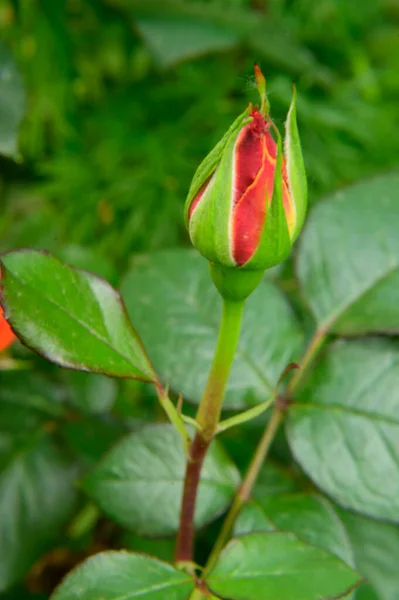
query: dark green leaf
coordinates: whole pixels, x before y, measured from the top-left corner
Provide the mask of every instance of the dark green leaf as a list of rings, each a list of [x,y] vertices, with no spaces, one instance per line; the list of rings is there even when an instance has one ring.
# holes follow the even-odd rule
[[[2,390],[0,408],[0,515],[0,546],[3,550],[0,565],[0,589],[5,589],[19,579],[58,536],[71,513],[77,496],[72,484],[76,473],[67,455],[58,447],[51,433],[54,423],[38,401],[39,408],[25,407],[17,402],[18,395],[13,396],[7,389]]]
[[[153,379],[153,374],[140,341],[130,323],[119,295],[107,282],[87,272],[74,269],[62,263],[49,254],[31,250],[23,250],[2,255],[3,273],[2,285],[5,311],[10,322],[21,340],[53,362],[68,368],[99,372],[118,377],[131,377],[147,380]]]
[[[136,598],[144,598],[148,600],[186,600],[193,585],[189,576],[180,571],[176,570],[173,566],[148,556],[121,551],[111,551],[98,554],[90,558],[84,563],[69,574],[52,595],[51,600],[132,600]]]
[[[22,409],[23,414],[29,414],[31,419],[34,414],[41,419],[45,419],[58,418],[65,414],[65,408],[63,405],[63,393],[59,386],[49,382],[41,375],[28,371],[9,371],[0,371],[0,399],[1,403],[6,403],[9,407],[8,415],[10,416],[10,420],[9,427],[20,432],[20,425],[13,421],[12,416]],[[2,418],[6,418],[5,413]],[[28,408],[32,410],[27,411]]]
[[[188,399],[198,403],[207,378],[214,351],[221,313],[221,299],[211,281],[208,266],[205,260],[196,253],[184,249],[143,256],[125,278],[122,289],[130,315],[135,322],[155,365],[166,382]],[[299,355],[299,350],[302,344],[302,334],[291,310],[283,296],[272,282],[264,280],[247,301],[244,312],[243,325],[236,358],[229,381],[224,406],[228,408],[246,407],[266,400],[286,365]]]
[[[399,555],[399,528],[388,524],[368,519],[341,511],[341,515],[350,537],[355,555],[356,566],[362,575],[366,578],[376,591],[373,597],[369,591],[371,598],[379,600],[397,600],[399,587],[398,559]],[[359,590],[357,600],[366,599],[366,591]]]
[[[126,433],[126,427],[120,422],[109,419],[103,419],[87,415],[82,415],[79,419],[70,421],[63,424],[61,431],[66,440],[71,447],[86,464],[90,467],[97,463],[104,454],[112,446]]]
[[[208,578],[210,588],[213,592],[231,600],[258,600],[262,598],[272,598],[276,600],[309,600],[317,600],[343,595],[359,582],[359,575],[339,559],[320,549],[302,542],[292,533],[274,532],[276,533],[256,533],[245,535],[231,541],[223,551]]]
[[[49,598],[48,594],[36,594],[28,592],[25,586],[21,585],[1,595],[1,600],[48,600]]]
[[[281,494],[300,491],[299,481],[289,469],[271,461],[267,461],[262,467],[257,478],[253,491],[253,497],[257,500],[272,494]]]
[[[141,553],[148,554],[167,562],[173,562],[175,546],[175,539],[173,538],[158,539],[138,536],[125,530],[121,540],[121,546],[126,549]]]
[[[181,438],[169,424],[149,426],[128,436],[114,448],[84,481],[84,487],[92,499],[108,514],[119,523],[141,535],[158,536],[172,534],[177,531],[186,458],[184,453]],[[204,463],[196,508],[195,524],[201,526],[215,518],[224,511],[231,500],[239,481],[238,471],[218,442],[213,442]]]
[[[221,49],[243,41],[247,42],[256,53],[263,56],[268,64],[276,65],[291,73],[311,72],[313,77],[325,84],[329,74],[327,66],[320,67],[309,50],[292,35],[286,27],[282,28],[270,19],[270,13],[261,14],[264,11],[252,10],[244,3],[230,4],[226,11],[223,2],[188,2],[172,0],[153,0],[149,3],[145,0],[136,0],[127,4],[124,0],[112,0],[113,4],[131,13],[135,21],[150,23],[149,34],[141,29],[142,34],[158,60],[163,64],[196,55],[202,52]],[[176,27],[175,37],[171,36]],[[162,49],[165,59],[161,54]],[[189,34],[193,39],[189,39]]]
[[[288,413],[288,437],[294,455],[309,476],[341,505],[372,516],[399,521],[399,345],[391,340],[370,340],[363,342],[341,342],[334,345],[317,367]]]
[[[365,583],[362,583],[357,591],[355,596],[356,600],[380,600],[380,599],[373,587],[369,584],[364,582]]]
[[[237,43],[239,39],[233,32],[208,23],[201,23],[197,20],[183,19],[169,19],[153,17],[142,18],[136,19],[136,25],[138,29],[156,60],[164,67],[170,66],[179,61],[211,51],[224,50]]]
[[[25,105],[25,97],[22,79],[18,71],[11,54],[3,44],[0,44],[0,153],[14,158],[17,154],[17,149],[18,129],[24,113]]]
[[[367,332],[399,332],[399,238],[398,233],[399,211],[398,193],[399,174],[391,174],[360,183],[341,191],[317,205],[311,213],[301,241],[298,259],[298,273],[303,292],[320,328],[346,335],[361,334]]]

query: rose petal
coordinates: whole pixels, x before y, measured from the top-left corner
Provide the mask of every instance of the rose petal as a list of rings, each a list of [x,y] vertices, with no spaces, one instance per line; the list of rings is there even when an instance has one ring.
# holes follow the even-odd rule
[[[268,125],[262,115],[257,111],[253,111],[253,122],[244,127],[236,143],[235,152],[236,157],[235,166],[235,179],[232,222],[232,255],[238,265],[243,265],[252,257],[258,247],[264,226],[267,209],[267,201],[270,202],[273,194],[274,175],[276,159],[276,145],[268,129]]]

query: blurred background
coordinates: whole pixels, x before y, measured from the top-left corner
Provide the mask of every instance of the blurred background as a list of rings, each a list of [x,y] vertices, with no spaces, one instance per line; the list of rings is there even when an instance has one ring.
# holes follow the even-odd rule
[[[268,91],[274,119],[281,127],[289,104],[293,80],[297,84],[299,96],[299,125],[309,179],[311,203],[332,190],[397,165],[399,153],[399,3],[395,0],[363,0],[361,4],[340,0],[59,0],[0,0],[0,36],[19,67],[26,95],[26,109],[19,140],[20,161],[1,160],[0,250],[21,246],[47,247],[72,262],[97,260],[106,277],[116,280],[126,267],[131,253],[188,243],[183,224],[182,208],[191,178],[198,163],[250,100],[257,102],[252,69],[254,60],[258,61],[268,79]],[[19,101],[17,85],[14,95],[6,99],[14,105]]]
[[[395,0],[197,0],[0,0],[0,234],[0,252],[19,247],[47,248],[71,264],[91,270],[118,285],[134,254],[189,244],[183,221],[183,204],[195,168],[249,101],[258,101],[253,78],[253,61],[258,62],[267,78],[269,99],[276,124],[282,127],[292,94],[292,81],[297,84],[299,126],[308,175],[311,203],[351,182],[399,167],[399,3]],[[5,370],[0,379],[4,397],[21,398],[50,398],[56,415],[54,398],[78,411],[63,429],[63,439],[88,469],[123,432],[144,421],[164,418],[150,390],[143,385],[61,371],[17,345],[11,350],[15,359],[31,361],[32,372],[20,371],[17,384]],[[106,547],[123,545],[153,553],[154,543],[123,532],[79,496],[72,488],[63,498],[66,513],[58,517],[63,526],[70,518],[66,533],[43,531],[17,535],[2,550],[9,558],[0,569],[0,599],[45,599],[60,576],[89,553]],[[225,443],[240,466],[248,461],[242,454],[242,440],[233,437]],[[4,520],[14,518],[12,497],[0,506]],[[171,541],[156,542],[158,555],[170,557]],[[22,426],[15,424],[22,438],[32,425],[24,413]],[[15,417],[3,414],[1,426],[7,434]],[[282,439],[278,458],[290,462]],[[203,542],[203,554],[214,534],[212,530]],[[246,446],[249,454],[253,436],[250,430]],[[75,466],[67,477],[77,478]],[[18,142],[12,138],[18,126]]]

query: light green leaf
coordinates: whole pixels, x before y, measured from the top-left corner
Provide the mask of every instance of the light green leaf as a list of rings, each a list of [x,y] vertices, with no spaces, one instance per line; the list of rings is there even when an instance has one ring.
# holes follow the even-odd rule
[[[154,365],[165,381],[175,390],[182,393],[185,399],[198,403],[207,378],[213,356],[221,314],[221,300],[211,281],[208,266],[205,260],[196,253],[188,250],[178,250],[141,256],[123,281],[122,289],[130,316],[137,325]],[[294,359],[298,359],[303,340],[302,333],[290,307],[281,293],[271,281],[263,281],[247,301],[244,311],[243,324],[236,357],[228,384],[224,406],[228,408],[245,408],[264,401],[268,398],[283,370]]]
[[[246,504],[241,511],[235,523],[234,530],[234,535],[241,535],[254,532],[267,532],[275,530],[291,531],[304,541],[339,557],[347,564],[354,567],[353,551],[345,527],[331,504],[323,497],[318,495],[305,493],[295,493],[296,494],[267,495],[257,502],[251,501]]]
[[[180,437],[170,425],[160,424],[146,427],[140,431],[131,434],[114,447],[103,460],[84,481],[84,488],[93,500],[110,516],[125,527],[141,535],[156,536],[170,535],[177,532],[186,459]],[[196,507],[195,524],[199,527],[214,519],[226,509],[239,483],[239,473],[218,442],[214,442],[210,448],[204,462]]]
[[[89,273],[72,268],[62,263],[48,253],[30,250],[22,250],[2,255],[2,284],[5,313],[9,321],[21,340],[33,349],[59,365],[80,370],[100,372],[117,377],[129,377],[152,381],[154,376],[142,345],[127,316],[119,294],[105,281]]]
[[[319,495],[303,493],[268,496],[258,501],[264,512],[268,516],[278,529],[295,533],[301,539],[313,545],[321,548],[337,556],[349,565],[354,566],[353,552],[345,529],[338,515],[328,500]]]
[[[142,597],[146,600],[186,600],[193,585],[189,576],[177,570],[171,565],[149,556],[120,551],[110,551],[95,555],[87,560],[67,576],[51,597],[51,600],[130,600]]]
[[[304,296],[320,328],[346,335],[355,335],[367,332],[399,332],[399,238],[398,234],[399,208],[398,196],[399,173],[383,176],[354,185],[317,204],[312,211],[301,239],[298,258],[298,274]]]
[[[71,244],[62,245],[58,250],[60,259],[73,267],[88,271],[112,283],[117,279],[115,272],[115,268],[109,256],[104,256],[105,252],[101,252],[99,247],[86,246],[70,243]]]
[[[12,157],[17,156],[17,147],[18,131],[25,109],[25,95],[21,76],[18,71],[12,56],[8,49],[1,42],[0,47],[0,153]]]
[[[290,446],[298,462],[315,483],[341,505],[378,518],[399,521],[399,344],[379,338],[361,342],[340,342],[332,346],[322,361],[318,365],[289,411],[287,429]]]
[[[73,486],[76,471],[66,453],[59,448],[51,432],[54,423],[52,413],[46,410],[46,399],[38,396],[39,387],[25,389],[27,405],[23,405],[18,384],[14,392],[9,380],[5,385],[1,385],[0,421],[0,548],[2,548],[0,566],[0,590],[4,590],[20,579],[32,565],[37,558],[50,547],[71,515],[76,499],[76,491]],[[2,374],[1,384],[7,379]],[[29,378],[25,378],[24,383],[29,385]]]
[[[341,596],[359,582],[358,574],[336,557],[320,549],[302,542],[292,533],[274,532],[276,533],[256,533],[245,535],[231,541],[222,552],[208,579],[211,591],[231,600],[258,600],[262,598],[272,598],[276,600],[311,600]]]
[[[234,536],[238,536],[255,532],[270,532],[276,530],[276,526],[269,518],[261,506],[256,501],[250,501],[244,505],[239,514],[235,522],[233,532]]]
[[[399,587],[398,559],[399,555],[399,528],[389,524],[368,519],[356,515],[341,511],[340,515],[343,520],[349,535],[354,550],[356,565],[361,574],[366,578],[376,591],[375,595],[370,597],[380,600],[397,600]],[[357,599],[367,598],[366,591],[359,590]]]

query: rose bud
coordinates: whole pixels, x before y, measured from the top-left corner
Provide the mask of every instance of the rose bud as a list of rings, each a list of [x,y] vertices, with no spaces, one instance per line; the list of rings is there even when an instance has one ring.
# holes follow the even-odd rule
[[[191,241],[198,251],[211,262],[211,270],[214,281],[222,295],[229,295],[238,299],[249,294],[259,282],[265,269],[281,263],[289,255],[293,243],[301,230],[305,216],[307,200],[307,184],[296,119],[296,98],[295,89],[285,125],[284,153],[280,135],[269,115],[265,80],[259,68],[255,64],[255,75],[262,102],[260,108],[249,106],[241,116],[235,121],[222,139],[199,166],[194,176],[186,202],[185,217]],[[245,280],[234,275],[231,269],[235,272],[248,273]]]

